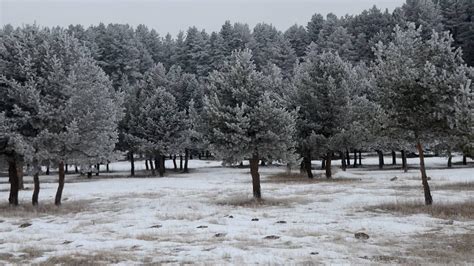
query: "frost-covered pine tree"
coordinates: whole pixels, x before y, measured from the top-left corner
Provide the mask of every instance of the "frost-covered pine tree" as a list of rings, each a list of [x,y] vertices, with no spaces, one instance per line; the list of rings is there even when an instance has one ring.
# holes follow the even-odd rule
[[[252,54],[248,49],[243,51],[235,51],[220,71],[215,71],[210,75],[208,89],[210,93],[204,100],[203,118],[205,123],[204,136],[210,144],[210,148],[218,158],[222,159],[227,164],[238,163],[245,159],[249,159],[253,186],[253,194],[256,199],[261,198],[260,179],[258,168],[260,159],[277,160],[286,161],[293,152],[294,143],[293,138],[295,127],[295,115],[282,106],[278,101],[274,100],[273,93],[265,89],[263,73],[257,71],[251,58]]]
[[[348,119],[347,111],[349,104],[348,83],[350,75],[350,65],[342,60],[337,53],[327,52],[320,54],[317,46],[313,42],[308,49],[307,55],[304,58],[304,62],[298,65],[295,71],[294,84],[296,93],[295,98],[296,104],[299,108],[297,127],[298,133],[299,149],[304,159],[306,169],[309,177],[312,178],[311,165],[311,160],[313,156],[322,156],[326,161],[326,177],[331,178],[331,164],[332,154],[340,150],[340,145],[347,131]]]
[[[160,176],[164,176],[164,165],[165,155],[176,152],[179,145],[179,139],[185,127],[186,123],[182,123],[185,119],[185,112],[178,109],[178,105],[174,96],[162,86],[168,84],[163,82],[163,72],[162,65],[157,65],[145,73],[145,80],[139,84],[137,92],[137,102],[135,107],[138,111],[132,119],[136,127],[130,133],[142,146],[138,149],[155,157],[155,164],[159,171]]]
[[[472,95],[471,86],[472,70],[464,64],[460,50],[452,47],[452,39],[448,32],[441,33],[433,32],[430,39],[424,40],[421,27],[417,29],[412,22],[406,30],[396,27],[393,34],[393,41],[387,44],[378,43],[375,49],[376,60],[373,69],[376,76],[380,103],[383,107],[388,118],[386,127],[398,129],[404,132],[407,139],[414,139],[420,160],[420,168],[425,197],[425,202],[428,206],[433,203],[424,162],[424,148],[438,138],[451,134],[459,134],[466,135],[471,133],[470,123],[467,123],[472,111],[471,99]]]

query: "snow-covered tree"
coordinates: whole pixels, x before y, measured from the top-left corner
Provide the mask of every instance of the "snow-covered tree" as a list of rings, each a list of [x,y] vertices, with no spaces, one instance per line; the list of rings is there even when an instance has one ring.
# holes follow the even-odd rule
[[[426,205],[433,204],[424,163],[424,148],[439,137],[451,134],[459,134],[466,135],[471,132],[470,123],[465,122],[470,119],[471,111],[470,100],[472,72],[464,63],[459,50],[452,47],[452,39],[447,32],[441,33],[433,32],[430,39],[424,40],[421,28],[416,28],[414,24],[409,24],[408,29],[404,30],[397,26],[394,31],[393,41],[387,44],[379,43],[375,48],[376,59],[374,67],[378,89],[380,103],[384,108],[388,118],[386,127],[398,129],[405,131],[404,136],[415,141],[420,160],[420,168],[425,196]]]
[[[315,44],[311,44],[305,57],[304,62],[299,65],[295,71],[294,84],[296,92],[295,98],[296,104],[300,108],[297,122],[299,151],[304,159],[306,169],[309,177],[312,178],[311,165],[311,158],[314,156],[321,156],[325,158],[326,162],[326,174],[327,178],[331,178],[331,162],[332,154],[340,150],[340,145],[346,133],[348,121],[348,115],[346,114],[349,104],[348,84],[350,75],[350,65],[342,60],[336,53],[326,52],[320,54],[318,48]]]
[[[238,163],[245,159],[249,159],[253,185],[253,194],[255,198],[261,198],[260,179],[258,169],[259,159],[264,158],[271,160],[287,160],[291,154],[294,146],[293,138],[295,125],[295,115],[283,107],[272,97],[273,93],[265,90],[264,75],[256,70],[249,50],[234,52],[221,71],[214,71],[209,78],[209,87],[210,95],[206,97],[204,101],[203,118],[205,122],[205,128],[204,135],[209,143],[212,151],[227,164]]]

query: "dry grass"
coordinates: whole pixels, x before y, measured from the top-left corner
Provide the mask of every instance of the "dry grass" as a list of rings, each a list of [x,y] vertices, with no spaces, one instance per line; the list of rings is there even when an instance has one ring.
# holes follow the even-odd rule
[[[414,202],[407,202],[385,203],[378,205],[366,207],[365,210],[372,211],[385,211],[399,213],[407,215],[414,214],[427,214],[437,218],[446,219],[474,219],[474,201],[470,201],[455,203],[436,203],[436,202],[432,205],[426,205],[422,202],[412,201]]]
[[[311,201],[304,197],[297,197],[275,198],[267,198],[257,199],[253,198],[243,197],[235,196],[237,197],[231,197],[215,201],[219,205],[226,205],[242,207],[253,208],[258,208],[276,206],[288,207],[294,204],[306,204]]]
[[[41,216],[46,215],[65,215],[74,214],[86,211],[91,209],[90,206],[93,200],[80,200],[78,201],[64,202],[61,206],[57,206],[51,203],[45,204],[41,204],[38,206],[27,205],[11,206],[8,204],[0,204],[0,212],[2,217],[15,217],[28,218]]]
[[[75,253],[67,255],[51,257],[44,262],[39,265],[106,265],[115,264],[129,260],[133,260],[134,258],[125,255],[125,254],[114,251],[100,251],[93,254],[87,254]]]
[[[474,261],[474,250],[473,246],[474,240],[474,232],[466,232],[468,233],[456,234],[429,233],[416,236],[417,243],[419,243],[419,247],[411,248],[409,252],[411,256],[417,256],[422,258],[424,263],[429,262],[439,264],[464,264],[468,265]]]
[[[467,191],[474,191],[474,182],[456,182],[458,183],[454,183],[438,184],[434,183],[430,184],[430,187],[434,190],[446,190]],[[406,191],[413,190],[417,190],[422,189],[422,185],[420,184],[421,185],[411,186],[407,185],[397,186],[393,186],[394,189]]]
[[[315,175],[315,178],[311,179],[307,177],[306,173],[292,172],[291,173],[285,172],[275,174],[271,175],[266,179],[262,179],[262,183],[336,183],[334,182],[341,183],[348,183],[352,182],[361,181],[361,179],[357,178],[331,178],[329,179],[322,175]]]

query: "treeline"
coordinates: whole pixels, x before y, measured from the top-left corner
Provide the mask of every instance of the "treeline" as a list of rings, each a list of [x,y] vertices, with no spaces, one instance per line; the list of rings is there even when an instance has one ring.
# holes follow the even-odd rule
[[[114,161],[114,150],[127,152],[134,172],[134,160],[136,153],[145,156],[150,170],[163,176],[165,159],[171,157],[176,164],[176,157],[181,158],[186,172],[189,155],[208,151],[230,165],[249,159],[255,198],[261,197],[258,167],[260,161],[301,162],[301,168],[312,178],[311,159],[324,159],[327,178],[331,177],[331,160],[336,157],[341,158],[345,169],[350,153],[354,153],[354,162],[360,150],[401,151],[406,170],[406,153],[416,150],[419,155],[426,203],[432,202],[422,153],[426,147],[449,155],[456,150],[473,157],[473,109],[471,80],[473,76],[474,51],[473,2],[469,0],[456,0],[433,2],[429,0],[409,0],[400,8],[383,12],[375,7],[354,16],[314,15],[305,27],[295,25],[283,32],[268,24],[259,24],[251,31],[247,24],[225,22],[220,31],[209,34],[192,27],[173,38],[170,34],[162,37],[142,24],[135,28],[128,25],[115,24],[92,26],[86,29],[79,25],[62,28],[41,28],[35,25],[16,28],[6,24],[0,32],[0,151],[8,157],[11,188],[10,204],[18,205],[18,167],[25,163],[32,169],[35,183],[32,204],[38,204],[40,166],[57,164],[59,171],[59,185],[55,203],[59,205],[64,184],[65,165],[81,165],[85,172],[89,166]]]

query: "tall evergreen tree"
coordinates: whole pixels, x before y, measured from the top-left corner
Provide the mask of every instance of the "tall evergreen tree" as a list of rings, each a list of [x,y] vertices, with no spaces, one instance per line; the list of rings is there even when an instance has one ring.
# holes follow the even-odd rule
[[[441,34],[434,32],[429,40],[424,39],[421,27],[416,29],[414,24],[409,24],[406,31],[397,26],[394,31],[393,41],[387,44],[379,43],[376,47],[376,53],[377,59],[374,67],[381,104],[384,108],[388,118],[386,127],[398,129],[405,131],[405,135],[415,140],[420,160],[420,168],[425,196],[425,202],[428,206],[433,203],[424,162],[424,148],[438,137],[457,132],[461,134],[467,134],[471,130],[466,122],[470,115],[469,93],[471,93],[470,82],[472,70],[466,67],[459,51],[452,47],[452,38],[445,32]]]
[[[217,157],[223,159],[225,163],[238,163],[245,159],[249,159],[253,185],[253,194],[256,199],[261,198],[260,177],[258,170],[259,160],[263,158],[271,160],[286,160],[292,152],[294,143],[292,139],[294,132],[295,119],[294,114],[288,111],[272,98],[272,93],[265,90],[263,73],[257,71],[249,50],[234,52],[229,60],[221,71],[215,71],[210,75],[209,86],[210,95],[204,101],[203,118],[205,122],[204,135],[209,143],[211,149]]]

